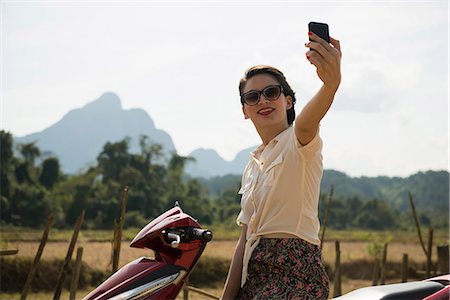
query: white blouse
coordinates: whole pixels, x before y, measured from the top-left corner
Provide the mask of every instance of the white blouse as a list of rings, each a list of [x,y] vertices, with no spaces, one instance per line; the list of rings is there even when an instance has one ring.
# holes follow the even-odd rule
[[[266,146],[262,145],[252,152],[252,156],[243,173],[241,188],[239,192],[242,196],[241,203],[241,211],[237,219],[238,224],[247,224],[247,241],[245,246],[243,262],[241,286],[245,283],[247,275],[247,267],[252,253],[258,244],[261,236],[275,234],[287,234],[292,235],[319,246],[320,242],[318,236],[320,226],[318,216],[318,203],[320,191],[320,183],[323,171],[322,160],[322,141],[318,132],[311,142],[304,146],[299,143],[296,137],[294,127],[291,126],[277,136]]]

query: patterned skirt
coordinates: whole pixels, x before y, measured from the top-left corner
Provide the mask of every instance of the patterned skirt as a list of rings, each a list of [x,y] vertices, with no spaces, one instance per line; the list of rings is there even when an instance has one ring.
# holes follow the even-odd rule
[[[248,276],[246,282],[239,292],[237,299],[327,299],[329,293],[328,278],[327,274],[321,260],[321,252],[318,246],[300,239],[272,238],[262,238],[252,254],[248,267]]]

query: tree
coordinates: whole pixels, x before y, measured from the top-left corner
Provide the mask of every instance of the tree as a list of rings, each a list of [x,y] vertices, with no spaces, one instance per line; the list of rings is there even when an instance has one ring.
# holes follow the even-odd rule
[[[26,183],[34,183],[32,175],[30,171],[30,168],[27,162],[22,162],[18,164],[15,169],[15,176],[16,180],[19,184]]]
[[[34,167],[35,163],[35,159],[40,156],[40,152],[39,148],[35,145],[35,142],[31,142],[29,143],[21,144],[19,148],[20,148],[20,152],[25,160],[25,161],[30,167]]]
[[[88,202],[91,192],[91,187],[87,185],[77,185],[75,188],[75,193],[73,197],[73,200],[67,210],[66,215],[66,223],[70,225],[75,224],[76,220],[84,209],[86,213],[85,218],[87,219],[92,218],[97,214],[89,206]]]
[[[10,175],[12,171],[14,158],[13,153],[12,147],[13,143],[11,134],[2,130],[0,132],[0,166],[1,164],[0,173],[0,195],[5,197],[7,200],[10,196],[11,188],[11,179]]]
[[[24,160],[16,166],[15,173],[16,180],[20,183],[27,183],[34,184],[37,176],[37,171],[35,167],[35,159],[40,156],[40,152],[39,148],[35,144],[35,142],[32,142],[19,145],[19,149],[21,154]]]
[[[151,167],[150,166],[154,159],[158,159],[163,156],[162,149],[162,145],[154,143],[149,142],[149,138],[145,135],[141,135],[139,139],[139,143],[141,150],[141,154],[143,158],[144,156],[144,160],[147,165],[147,169]]]
[[[11,221],[14,225],[34,227],[35,228],[41,226],[52,211],[56,211],[57,209],[49,199],[47,192],[43,187],[36,185],[20,184],[13,192],[10,205]]]
[[[181,201],[185,196],[187,192],[187,188],[182,179],[183,179],[184,170],[186,162],[195,160],[194,158],[181,156],[175,153],[173,153],[168,165],[168,171],[167,169],[168,174],[167,185],[167,197],[168,205],[170,206],[177,201]]]
[[[102,171],[103,177],[103,182],[110,180],[120,181],[120,176],[121,170],[128,166],[130,162],[130,154],[128,153],[129,147],[129,139],[127,138],[115,143],[109,143],[109,142],[105,144],[102,151],[97,158],[98,164]]]
[[[385,202],[378,199],[372,199],[364,204],[361,209],[361,211],[358,215],[355,221],[356,225],[361,228],[369,229],[382,230],[395,228],[397,224],[396,214],[389,208]]]
[[[56,158],[49,158],[45,160],[44,160],[42,164],[42,170],[39,178],[39,182],[45,187],[50,190],[56,182],[60,179],[60,169],[59,160]]]

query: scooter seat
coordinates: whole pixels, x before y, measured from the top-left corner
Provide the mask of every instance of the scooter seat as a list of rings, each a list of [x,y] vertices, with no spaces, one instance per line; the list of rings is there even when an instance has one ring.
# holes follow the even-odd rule
[[[358,289],[342,296],[332,299],[339,300],[359,299],[372,300],[416,300],[420,300],[433,293],[445,287],[444,285],[438,282],[428,281],[419,281],[417,282],[411,282],[368,287]]]

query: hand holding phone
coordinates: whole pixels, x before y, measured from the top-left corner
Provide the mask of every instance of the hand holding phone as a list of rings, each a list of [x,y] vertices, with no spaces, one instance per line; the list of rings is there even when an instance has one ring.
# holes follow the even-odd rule
[[[335,93],[340,83],[341,77],[340,69],[341,53],[341,49],[339,41],[329,36],[329,32],[328,25],[324,23],[310,22],[307,27],[311,33],[310,35],[310,42],[304,44],[310,50],[306,52],[306,57],[312,65],[316,67],[317,74],[326,87],[330,89]],[[317,37],[321,38],[320,41]]]
[[[328,24],[324,23],[314,22],[310,22],[308,25],[308,29],[309,31],[314,33],[318,36],[323,39],[328,43],[330,43],[329,30]]]

